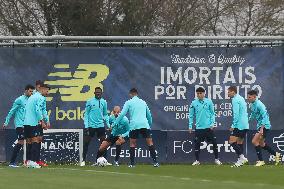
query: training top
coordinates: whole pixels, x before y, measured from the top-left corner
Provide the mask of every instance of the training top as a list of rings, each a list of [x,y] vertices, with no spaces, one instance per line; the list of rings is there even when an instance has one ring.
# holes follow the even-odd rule
[[[16,128],[21,127],[23,127],[25,115],[25,107],[29,97],[25,95],[21,95],[20,97],[16,98],[16,99],[13,104],[12,107],[9,112],[5,120],[5,125],[8,125],[11,118],[14,114],[14,124]]]
[[[233,117],[233,122],[231,127],[234,128],[236,128],[240,130],[249,129],[248,117],[247,108],[247,103],[246,103],[244,98],[238,94],[236,94],[232,99]]]
[[[118,124],[119,125],[116,125],[114,124],[116,120],[116,117],[113,115],[111,115],[109,119],[109,122],[111,126],[112,124],[112,129],[111,134],[114,136],[120,136],[125,137],[129,135],[129,121],[127,117],[125,116],[122,118]]]
[[[46,108],[46,99],[41,93],[37,92],[30,97],[29,98],[26,104],[26,109],[25,114],[24,125],[31,126],[36,126],[38,125],[40,120],[42,120],[46,122],[49,122],[49,119],[48,114]]]
[[[117,118],[115,122],[115,125],[117,125],[125,115],[129,112],[130,122],[130,130],[135,130],[144,128],[149,129],[152,124],[152,118],[151,113],[145,101],[141,99],[137,96],[135,96],[130,99],[131,100],[126,101],[120,114]]]
[[[249,120],[256,119],[257,123],[257,129],[258,129],[262,126],[263,126],[267,129],[269,129],[271,128],[271,124],[269,119],[269,115],[267,111],[266,106],[258,99],[257,99],[252,103],[250,108],[251,112],[249,119]]]
[[[215,125],[215,118],[214,105],[211,99],[205,98],[202,100],[196,99],[191,103],[189,111],[189,128],[192,129],[194,118],[195,115],[195,121],[196,129],[206,129],[211,127]]]
[[[107,104],[106,100],[102,98],[98,99],[95,97],[93,97],[86,102],[86,106],[84,116],[84,122],[85,128],[99,128],[104,127],[104,120],[109,128],[110,125],[109,124],[109,117],[107,113]]]

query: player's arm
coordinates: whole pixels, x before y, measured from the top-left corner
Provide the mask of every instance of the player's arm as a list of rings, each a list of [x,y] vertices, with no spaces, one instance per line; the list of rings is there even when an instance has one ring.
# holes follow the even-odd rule
[[[88,126],[88,119],[91,107],[89,101],[87,101],[86,104],[84,115],[84,124],[87,129]]]
[[[152,116],[149,108],[146,104],[146,117],[148,121],[148,123],[151,127],[152,123]]]
[[[192,102],[189,109],[189,131],[191,134],[193,125],[194,118],[195,110],[193,102]]]
[[[107,103],[105,100],[105,105],[103,107],[103,117],[106,124],[108,128],[110,128],[109,117],[107,111]]]
[[[262,130],[264,128],[265,122],[266,124],[269,120],[269,118],[267,110],[265,106],[265,105],[262,104],[258,106],[259,111],[261,115],[261,118],[263,119],[261,119],[259,124],[262,126]]]
[[[129,121],[127,117],[124,117],[123,122],[123,124],[128,131],[130,131]]]
[[[126,129],[128,131],[120,136],[125,137],[129,135],[130,128],[129,123],[129,121],[127,117],[124,117],[122,121],[122,123]]]
[[[113,115],[112,117],[112,111],[111,114],[109,117],[109,121],[108,121],[110,126],[109,130],[113,130],[112,129],[114,125],[114,120],[115,120]]]
[[[129,105],[128,102],[125,102],[125,103],[121,112],[118,117],[117,117],[115,122],[114,125],[118,125],[119,123],[127,113],[129,109]]]
[[[44,102],[43,99],[39,98],[40,99],[37,99],[35,107],[35,112],[37,120],[39,120],[39,124],[43,125],[41,124],[45,123],[43,121],[43,106]]]
[[[233,99],[232,103],[233,111],[233,123],[231,127],[231,128],[235,128],[239,121],[239,112],[240,106],[239,102]]]
[[[253,111],[250,113],[249,120],[250,121],[252,120],[255,119],[255,113]]]
[[[215,114],[214,105],[211,99],[210,101],[209,107],[210,115],[210,121],[211,129],[215,128],[216,126],[217,128],[216,123],[216,119]]]
[[[8,125],[11,118],[15,113],[17,111],[21,104],[21,102],[19,98],[17,98],[14,102],[12,106],[12,107],[8,113],[8,115],[6,117],[5,121],[3,125],[3,129],[4,128]]]
[[[251,112],[249,117],[249,121],[253,120],[254,118],[255,120],[255,112],[253,111],[252,104],[250,108],[251,110]]]
[[[50,123],[48,113],[46,107],[46,99],[44,99],[43,102],[42,106],[43,110],[42,108],[43,115],[43,119],[47,124],[47,128],[50,128]]]

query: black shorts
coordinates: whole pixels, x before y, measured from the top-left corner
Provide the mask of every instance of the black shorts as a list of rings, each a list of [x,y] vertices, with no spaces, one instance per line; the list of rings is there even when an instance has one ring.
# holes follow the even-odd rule
[[[234,137],[243,138],[241,139],[245,138],[246,134],[248,130],[249,129],[240,130],[236,128],[233,128],[235,129],[231,132],[231,136],[236,136]]]
[[[24,134],[24,127],[17,127],[16,129],[17,139],[20,140],[24,140],[25,139]]]
[[[24,128],[24,135],[25,139],[31,138],[39,136],[38,129],[38,127],[36,126],[29,126],[25,125]]]
[[[106,134],[105,128],[103,127],[99,127],[101,128],[85,128],[84,131],[84,136],[87,136],[94,137],[96,134],[97,138],[101,139],[99,138],[105,138]]]
[[[129,138],[134,139],[135,139],[139,138],[139,134],[140,136],[141,134],[142,138],[152,138],[152,134],[150,129],[142,128],[141,129],[131,130],[129,134]]]
[[[111,134],[108,136],[107,137],[105,140],[106,141],[110,143],[111,143],[111,145],[115,144],[116,142],[119,138],[120,137],[121,137],[126,141],[130,138],[128,136],[124,137],[120,136],[115,136]]]
[[[208,142],[212,142],[210,143],[216,142],[216,137],[213,130],[209,128],[205,129],[196,129],[195,132],[195,142],[202,142],[206,140]]]
[[[43,136],[43,129],[41,125],[38,125],[37,128],[38,134],[39,136]]]
[[[111,145],[111,146],[116,143],[116,142],[119,138],[119,136],[115,136],[111,134],[108,136],[107,137],[105,140],[106,141],[112,144]]]
[[[268,134],[270,129],[266,129],[264,126],[263,131],[263,136],[262,134],[263,139],[265,139],[267,135]],[[258,130],[259,133],[260,129],[260,127]]]

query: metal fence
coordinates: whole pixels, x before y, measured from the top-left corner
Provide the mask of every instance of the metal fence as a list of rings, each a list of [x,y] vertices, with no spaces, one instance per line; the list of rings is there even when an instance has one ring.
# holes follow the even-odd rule
[[[283,46],[284,42],[284,36],[74,36],[56,35],[51,36],[0,36],[0,46],[3,47],[50,47],[48,46],[57,47],[65,46],[78,47],[86,47],[90,46],[103,47],[115,47],[119,46],[126,47],[124,46],[137,47],[186,47],[184,48],[191,47],[235,47],[270,46]]]

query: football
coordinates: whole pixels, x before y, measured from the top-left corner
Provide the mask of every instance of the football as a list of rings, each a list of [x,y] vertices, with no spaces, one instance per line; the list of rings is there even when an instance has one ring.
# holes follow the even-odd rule
[[[97,166],[99,166],[103,167],[107,165],[107,160],[103,157],[101,157],[97,159]]]

